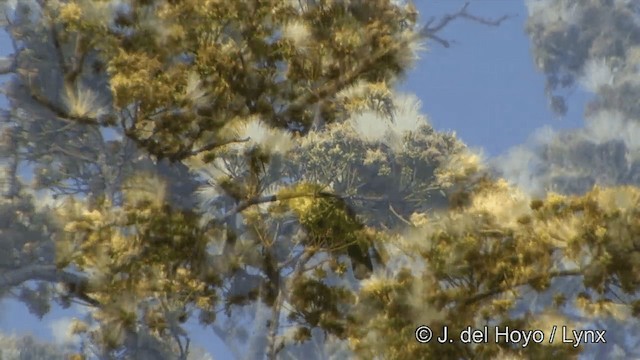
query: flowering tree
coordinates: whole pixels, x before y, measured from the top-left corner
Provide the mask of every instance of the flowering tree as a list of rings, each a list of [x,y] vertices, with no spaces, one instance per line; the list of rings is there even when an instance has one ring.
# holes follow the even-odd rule
[[[505,342],[476,345],[415,342],[414,331],[421,323],[458,332],[466,326],[507,325],[516,328],[547,328],[558,322],[579,324],[575,309],[587,320],[606,312],[623,316],[636,308],[632,296],[637,287],[636,248],[638,190],[633,187],[598,189],[574,198],[555,194],[535,200],[496,176],[453,134],[434,131],[413,96],[394,92],[393,85],[409,69],[424,39],[448,46],[438,32],[457,17],[497,26],[502,21],[474,17],[465,6],[458,12],[418,28],[415,8],[398,1],[84,1],[23,1],[7,7],[6,27],[13,41],[14,53],[2,62],[2,72],[11,75],[3,90],[11,105],[3,115],[3,199],[0,205],[0,291],[25,302],[35,315],[45,315],[54,301],[63,306],[80,304],[88,309],[88,315],[71,327],[86,343],[74,356],[105,358],[187,358],[193,354],[187,323],[195,318],[227,343],[238,357],[381,357],[399,359],[418,357],[574,356],[580,349],[555,343],[530,347]]]

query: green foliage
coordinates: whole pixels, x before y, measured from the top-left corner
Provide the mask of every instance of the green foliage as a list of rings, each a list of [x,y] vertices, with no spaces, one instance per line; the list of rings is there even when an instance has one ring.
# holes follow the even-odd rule
[[[289,320],[300,323],[304,326],[298,330],[302,334],[310,332],[308,328],[319,327],[343,339],[345,331],[346,324],[349,320],[349,315],[344,313],[344,307],[352,301],[353,297],[352,293],[347,289],[342,289],[334,287],[329,287],[320,280],[310,279],[302,279],[293,286],[291,297],[291,305],[297,310],[289,315]]]
[[[58,22],[53,25],[61,30],[60,47],[76,45],[94,49],[107,72],[115,111],[135,107],[136,118],[127,120],[123,130],[150,153],[175,160],[188,158],[195,148],[209,150],[234,140],[221,130],[235,121],[257,115],[273,127],[288,127],[294,121],[308,128],[314,118],[309,107],[319,101],[332,101],[338,92],[360,81],[388,81],[403,73],[412,60],[410,14],[390,1],[373,1],[351,5],[347,2],[330,2],[271,0],[250,2],[194,1],[168,2],[163,1],[133,2],[127,7],[118,7],[98,1],[65,2],[43,9]],[[327,122],[341,115],[338,108],[328,106],[322,109]]]
[[[622,321],[631,307],[616,300],[634,294],[638,286],[635,265],[634,235],[638,230],[638,189],[630,187],[594,190],[581,197],[567,197],[552,195],[544,201],[532,201],[530,208],[525,197],[514,197],[514,190],[499,183],[472,195],[470,205],[432,222],[427,222],[409,236],[404,253],[418,261],[430,264],[421,271],[405,267],[393,277],[382,278],[362,288],[359,298],[362,303],[362,316],[373,320],[351,339],[366,354],[376,354],[376,339],[390,337],[395,333],[405,333],[409,337],[416,326],[412,320],[418,311],[423,311],[424,322],[436,327],[446,325],[454,334],[467,326],[479,328],[487,324],[492,326],[508,324],[511,328],[530,329],[551,326],[536,322],[536,312],[527,308],[527,293],[545,293],[564,299],[544,310],[561,312],[568,299],[588,317],[613,317]],[[526,350],[515,344],[482,345],[471,353],[468,345],[422,345],[390,342],[385,344],[390,358],[404,358],[408,356],[489,357],[509,353],[513,356],[567,356],[576,350],[550,346],[535,346]],[[562,277],[574,278],[571,283],[585,290],[581,295],[569,289],[553,286]],[[568,314],[554,322],[570,323],[572,318]],[[418,298],[421,309],[415,304],[405,304]],[[526,215],[527,221],[517,221]],[[371,331],[377,332],[377,336],[371,337]],[[404,323],[393,323],[406,318]]]
[[[604,320],[619,324],[639,310],[634,295],[640,283],[637,250],[640,191],[635,187],[594,188],[582,195],[549,194],[537,200],[489,173],[482,161],[451,133],[436,132],[420,112],[418,99],[391,91],[395,81],[409,68],[419,46],[414,8],[389,1],[135,1],[125,2],[85,0],[17,3],[7,28],[18,46],[12,78],[3,89],[13,106],[2,125],[3,175],[6,197],[0,204],[0,290],[23,300],[36,315],[43,316],[54,299],[69,307],[73,300],[91,307],[86,319],[75,322],[74,331],[107,358],[187,358],[189,337],[184,325],[194,314],[228,343],[270,358],[306,351],[328,359],[326,344],[338,344],[337,358],[416,358],[575,357],[580,350],[556,344],[523,348],[520,344],[421,344],[413,340],[415,328],[423,324],[458,332],[466,327],[501,326],[529,329],[564,323]],[[34,165],[33,190],[18,178],[18,163]],[[559,54],[542,58],[544,71],[562,72]],[[533,26],[536,36],[559,36],[554,29]],[[243,320],[256,320],[253,330]]]
[[[58,240],[58,255],[66,259],[57,263],[62,267],[73,266],[82,271],[94,274],[83,295],[103,305],[93,316],[105,326],[98,336],[106,347],[114,349],[123,346],[124,332],[134,330],[138,321],[138,312],[142,313],[141,321],[151,333],[161,337],[171,335],[171,327],[184,322],[186,317],[172,318],[170,314],[192,308],[203,313],[213,313],[217,300],[216,287],[220,285],[220,279],[206,251],[207,237],[198,224],[198,216],[191,211],[174,209],[161,198],[153,198],[159,194],[136,189],[136,196],[124,196],[131,202],[116,210],[107,201],[90,212],[83,210],[78,202],[70,201],[59,209],[60,218],[66,221],[64,236]]]

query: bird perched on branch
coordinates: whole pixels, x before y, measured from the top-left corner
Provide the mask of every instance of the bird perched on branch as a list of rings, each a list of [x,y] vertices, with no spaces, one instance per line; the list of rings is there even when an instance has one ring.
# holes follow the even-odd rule
[[[288,206],[295,214],[299,223],[306,233],[304,244],[335,255],[341,255],[346,254],[350,260],[354,274],[359,279],[368,277],[373,271],[373,258],[379,261],[380,257],[373,246],[373,239],[362,223],[357,217],[353,208],[346,203],[345,199],[333,194],[318,191],[305,193],[301,188],[309,185],[297,185],[300,196],[289,196]]]

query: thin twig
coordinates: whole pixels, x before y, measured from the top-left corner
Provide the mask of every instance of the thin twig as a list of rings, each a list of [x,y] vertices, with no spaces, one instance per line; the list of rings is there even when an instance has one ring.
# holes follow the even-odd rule
[[[98,301],[88,296],[83,290],[87,288],[88,284],[88,279],[83,276],[60,270],[55,265],[34,265],[18,269],[0,274],[0,288],[10,288],[21,284],[30,280],[38,280],[52,282],[60,282],[65,284],[76,291],[70,291],[72,295],[84,301],[93,306],[101,305]]]
[[[400,220],[404,223],[408,225],[413,227],[414,225],[414,224],[407,220],[395,211],[395,210],[391,204],[390,202],[389,205],[389,210]]]
[[[250,140],[250,138],[244,138],[240,139],[235,139],[222,142],[210,143],[192,151],[186,153],[185,155],[188,156],[194,156],[199,154],[203,152],[210,151],[220,147],[236,143],[242,143],[246,142]]]
[[[462,302],[463,306],[470,305],[499,294],[507,291],[542,279],[546,277],[551,278],[563,277],[578,276],[582,275],[582,272],[579,270],[565,270],[561,271],[554,271],[550,273],[536,276],[523,280],[515,284],[501,286],[495,289],[480,293],[471,297],[467,299]]]
[[[476,16],[467,12],[467,9],[470,4],[468,1],[458,12],[452,14],[448,14],[442,17],[436,25],[432,26],[430,25],[436,20],[432,17],[421,30],[419,34],[423,37],[434,40],[446,48],[450,47],[450,42],[440,37],[438,33],[443,29],[451,22],[459,18],[464,18],[488,26],[498,26],[505,20],[515,17],[517,15],[505,15],[496,19],[489,19]]]

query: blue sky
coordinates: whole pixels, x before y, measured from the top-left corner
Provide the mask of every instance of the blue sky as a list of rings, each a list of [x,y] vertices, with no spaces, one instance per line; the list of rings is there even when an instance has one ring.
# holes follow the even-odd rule
[[[565,118],[559,119],[550,112],[544,92],[544,75],[536,71],[529,49],[529,40],[524,30],[527,15],[524,0],[477,0],[471,2],[469,9],[473,14],[487,18],[496,18],[508,14],[517,16],[504,22],[500,27],[489,27],[463,19],[455,20],[440,34],[444,38],[455,41],[450,48],[444,48],[436,43],[431,43],[414,70],[410,73],[400,90],[416,93],[423,103],[423,111],[438,130],[453,130],[471,147],[484,149],[487,155],[494,156],[502,153],[513,146],[524,143],[535,130],[546,125],[559,129],[581,127],[583,106],[588,96],[577,90],[569,99],[570,110]],[[417,1],[424,22],[431,15],[457,12],[466,1],[454,0]]]
[[[446,49],[436,43],[429,44],[428,52],[423,53],[421,60],[400,87],[402,91],[415,93],[422,100],[423,110],[437,130],[455,130],[461,139],[474,148],[482,148],[488,157],[501,154],[511,147],[525,142],[534,131],[546,125],[557,129],[582,127],[582,111],[587,95],[578,91],[569,98],[570,110],[566,118],[558,119],[549,110],[544,93],[544,78],[535,68],[529,50],[529,41],[524,31],[527,14],[523,0],[472,0],[469,10],[482,17],[498,17],[505,14],[512,14],[517,16],[505,22],[499,28],[489,27],[461,19],[450,24],[440,35],[449,40],[455,41],[450,48]],[[19,303],[5,301],[0,308],[0,329],[10,333],[22,333],[29,332],[48,340],[53,340],[50,323],[70,313],[57,310],[45,317],[41,322],[27,312],[25,307]],[[454,12],[463,5],[465,1],[451,0],[418,1],[418,7],[425,20],[431,15],[437,16],[449,12]],[[198,332],[194,337],[195,343],[207,349],[218,359],[230,358],[230,354],[220,343],[212,340],[213,333]],[[11,45],[6,34],[0,34],[0,55],[11,53]],[[5,105],[4,101],[0,98],[0,104]]]

